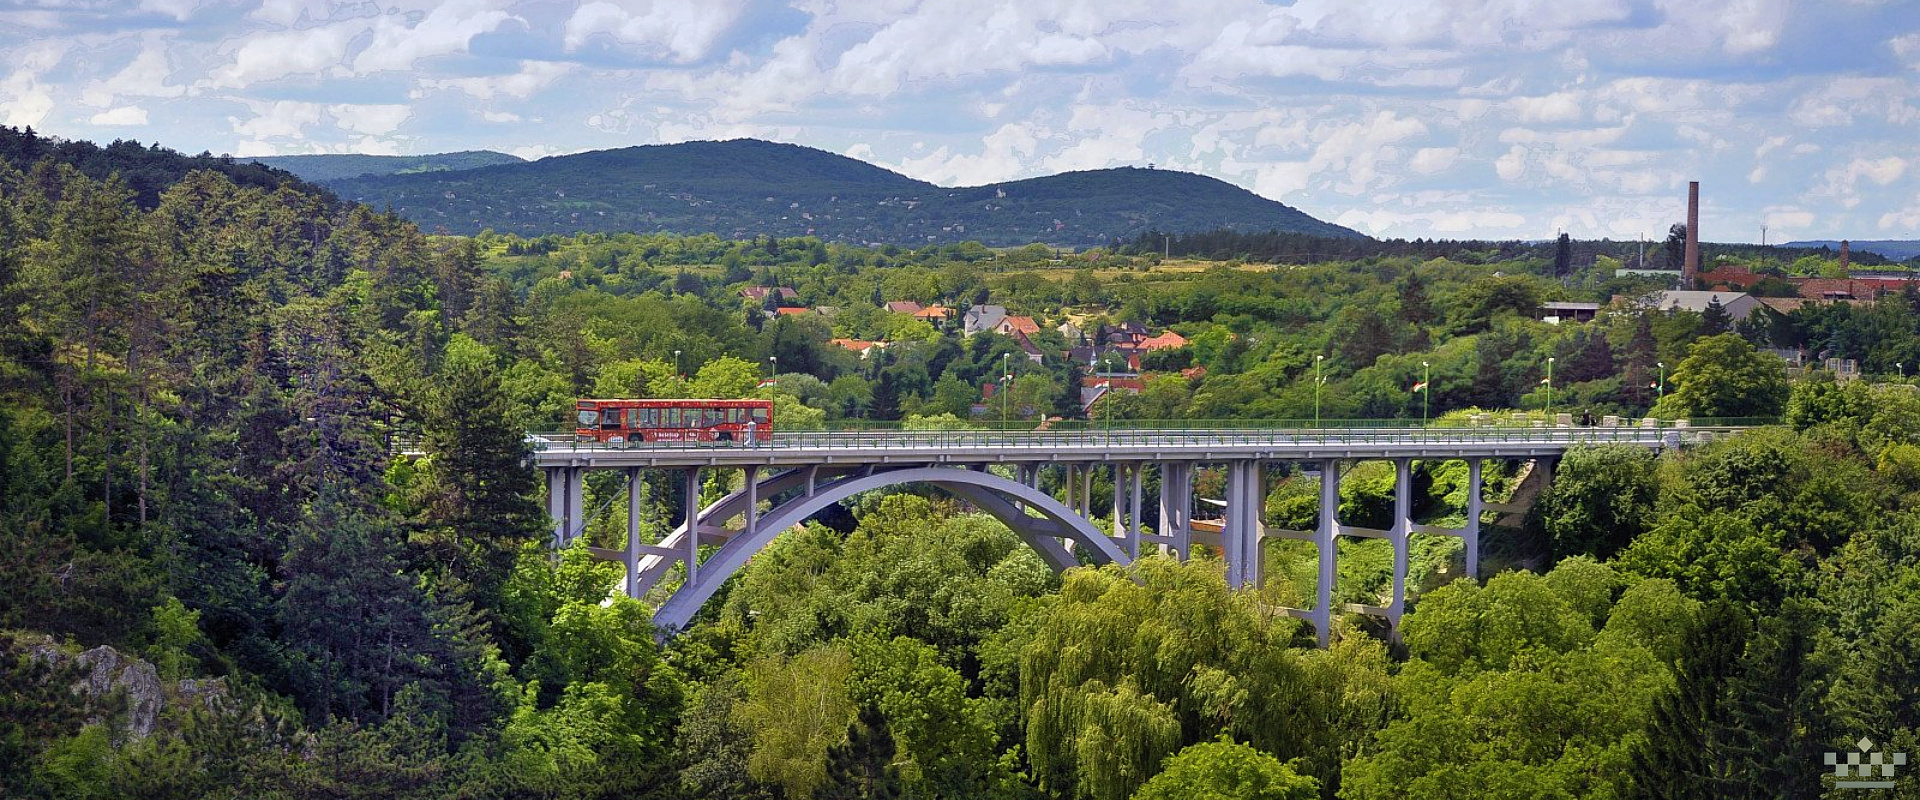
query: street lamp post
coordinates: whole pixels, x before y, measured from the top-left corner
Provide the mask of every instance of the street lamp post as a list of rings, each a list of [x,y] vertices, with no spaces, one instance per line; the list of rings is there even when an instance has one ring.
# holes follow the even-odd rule
[[[1321,427],[1321,416],[1320,393],[1323,382],[1322,373],[1322,367],[1325,355],[1316,355],[1314,382],[1314,417],[1316,430]]]
[[[1430,397],[1431,392],[1430,379],[1430,363],[1422,360],[1423,372],[1423,379],[1421,385],[1421,390],[1423,402],[1423,408],[1422,423],[1424,428],[1428,423],[1429,419]]]
[[[1009,353],[1003,352],[1002,357],[1002,380],[1000,390],[1002,398],[1003,414],[1003,431],[1007,426],[1009,420],[1008,405],[1009,384],[1011,376],[1008,367],[1008,359]]]
[[[1900,380],[1904,382],[1904,366],[1903,362],[1896,362],[1896,366],[1899,373]]]
[[[673,351],[675,364],[676,376],[683,378],[685,377],[681,359],[681,350],[677,349]]]
[[[1659,379],[1657,383],[1657,399],[1663,400],[1664,396],[1665,370],[1664,362],[1656,362],[1659,369]]]
[[[778,368],[777,370],[777,356],[769,356],[768,359],[770,366],[770,370],[769,379],[773,386],[777,389]]]
[[[1547,387],[1546,408],[1550,425],[1553,421],[1552,413],[1553,403],[1553,385],[1552,381],[1553,367],[1556,359],[1550,356],[1547,360],[1547,371],[1545,383]]]

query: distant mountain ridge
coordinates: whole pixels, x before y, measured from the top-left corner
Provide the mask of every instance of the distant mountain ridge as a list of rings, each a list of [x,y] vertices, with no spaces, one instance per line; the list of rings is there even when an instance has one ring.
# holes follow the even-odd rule
[[[343,154],[319,154],[257,157],[246,159],[289,172],[310,182],[325,182],[365,176],[463,170],[502,164],[524,163],[524,159],[508,154],[483,150],[412,156],[398,156]]]
[[[1155,230],[1174,232],[1210,230],[1269,231],[1365,238],[1356,233],[1214,178],[1179,171],[1131,168],[1092,170],[972,187],[942,187],[844,156],[797,145],[744,139],[630,147],[452,171],[367,176],[322,181],[345,198],[392,210],[427,229],[470,235],[486,228],[528,236],[585,232],[710,232],[725,237],[814,235],[829,241],[916,245],[974,240],[996,247],[1041,243],[1068,246],[1104,245]]]
[[[1851,250],[1873,252],[1895,261],[1904,261],[1920,255],[1920,240],[1857,240],[1848,242]],[[1824,247],[1837,251],[1841,243],[1836,240],[1811,240],[1790,242],[1783,247],[1817,248]]]

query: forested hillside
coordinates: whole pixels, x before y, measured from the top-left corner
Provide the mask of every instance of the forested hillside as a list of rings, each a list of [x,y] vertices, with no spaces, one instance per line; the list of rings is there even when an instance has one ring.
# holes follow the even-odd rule
[[[385,156],[350,154],[326,154],[254,157],[248,160],[286,171],[312,182],[324,182],[373,175],[407,174],[463,170],[497,165],[523,163],[523,159],[507,154],[489,151],[463,151],[450,153],[414,156]]]
[[[1146,230],[1194,231],[1227,228],[1249,231],[1277,230],[1340,237],[1359,235],[1221,181],[1189,173],[1128,168],[1079,172],[970,188],[946,188],[908,178],[856,160],[805,147],[752,140],[633,147],[548,158],[535,162],[468,170],[334,180],[328,183],[345,197],[392,210],[429,230],[471,235],[487,229],[530,237],[581,232],[711,233],[730,238],[764,235],[816,237],[829,242],[882,243],[912,246],[977,241],[996,247],[1037,243],[1086,247],[1133,237]]]
[[[1636,297],[1650,287],[1578,259],[1516,247],[1464,257],[1384,253],[1297,267],[1092,250],[1059,264],[1048,247],[852,247],[808,237],[424,235],[410,223],[289,184],[260,188],[209,170],[183,172],[146,208],[127,184],[61,163],[56,146],[41,160],[0,176],[0,533],[0,796],[30,798],[1088,798],[1819,797],[1833,781],[1820,756],[1868,737],[1886,752],[1920,753],[1920,682],[1908,655],[1920,608],[1920,471],[1920,395],[1895,367],[1920,363],[1920,306],[1911,294],[1869,304],[1809,304],[1763,324],[1621,304],[1588,323],[1537,321],[1540,301]],[[1413,603],[1397,640],[1363,614],[1342,618],[1329,649],[1277,608],[1313,593],[1309,554],[1288,541],[1269,544],[1267,587],[1233,592],[1212,555],[1055,574],[999,522],[939,493],[908,488],[862,496],[775,540],[677,637],[657,642],[648,599],[619,596],[620,572],[585,549],[626,543],[618,475],[590,480],[591,522],[579,546],[555,555],[523,434],[561,427],[578,396],[770,397],[780,430],[862,424],[937,427],[1221,420],[1295,425],[1350,418],[1547,424],[1550,410],[1679,418],[1772,417],[1780,424],[1660,454],[1596,447],[1569,452],[1531,513],[1488,516],[1485,580],[1466,575],[1454,540],[1416,536]],[[1184,342],[1140,354],[1139,389],[1083,406],[1087,372],[1132,369],[1066,358],[1070,346],[1136,330]],[[1414,521],[1456,525],[1466,512],[1463,464],[1417,462]],[[1379,604],[1392,561],[1378,539],[1341,543],[1340,601]],[[1342,521],[1376,527],[1393,509],[1391,469],[1367,463],[1342,479]],[[1312,527],[1318,476],[1274,464],[1265,522],[1277,528]],[[1874,381],[1790,373],[1765,345],[1860,358]],[[964,334],[952,319],[993,304],[1040,327],[1033,335]],[[683,511],[661,475],[646,479],[641,536],[652,542]],[[1499,462],[1488,468],[1494,499],[1513,491],[1523,467]],[[902,300],[949,309],[948,321],[885,309]],[[700,502],[716,500],[739,476],[712,469]],[[1202,469],[1199,493],[1219,497],[1223,475]]]

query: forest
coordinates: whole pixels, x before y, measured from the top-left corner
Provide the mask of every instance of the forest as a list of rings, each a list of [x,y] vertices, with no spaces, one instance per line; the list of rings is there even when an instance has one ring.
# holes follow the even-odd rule
[[[1612,274],[1601,257],[1504,247],[1470,257],[1388,251],[1314,263],[1275,263],[1228,251],[1187,259],[1117,248],[862,247],[802,237],[629,234],[443,236],[299,184],[185,166],[148,200],[115,170],[95,175],[43,147],[0,173],[0,569],[0,796],[30,798],[1344,798],[1839,797],[1824,753],[1920,753],[1920,591],[1920,395],[1899,367],[1920,364],[1920,298],[1808,305],[1772,318],[1653,312],[1630,300],[1660,286]],[[649,602],[618,595],[619,567],[592,559],[584,545],[620,546],[626,526],[597,519],[580,546],[555,554],[524,434],[561,428],[575,397],[752,396],[772,398],[778,427],[967,426],[1167,422],[1296,425],[1322,419],[1455,423],[1477,413],[1531,422],[1550,412],[1765,421],[1750,431],[1661,453],[1601,446],[1569,451],[1530,513],[1489,524],[1489,564],[1469,577],[1444,545],[1422,544],[1412,607],[1396,637],[1359,614],[1339,620],[1331,647],[1277,610],[1312,590],[1291,542],[1271,544],[1268,586],[1230,591],[1213,557],[1054,572],[997,521],[937,492],[868,494],[783,536],[722,590],[688,631],[656,639]],[[1142,356],[1140,390],[1083,407],[1077,389],[1104,365],[1072,361],[1063,325],[1176,331],[1187,343]],[[1417,463],[1420,521],[1456,520],[1465,512],[1459,462]],[[1274,526],[1311,525],[1314,475],[1279,473],[1265,509]],[[991,305],[1035,318],[1037,364],[1015,336],[957,330],[964,310]],[[1342,482],[1342,516],[1364,522],[1390,502],[1391,481],[1362,463]],[[1363,602],[1380,591],[1379,551],[1344,545],[1338,597]],[[1773,349],[1859,359],[1867,379],[1788,369]],[[1534,314],[1549,299],[1608,303],[1594,322],[1549,324]],[[654,537],[680,513],[670,491],[651,491],[643,536]],[[1782,268],[1808,254],[1708,250],[1719,261]],[[954,310],[944,324],[884,310],[896,300]],[[889,342],[865,358],[832,339]],[[1493,469],[1496,490],[1510,489],[1520,465]]]

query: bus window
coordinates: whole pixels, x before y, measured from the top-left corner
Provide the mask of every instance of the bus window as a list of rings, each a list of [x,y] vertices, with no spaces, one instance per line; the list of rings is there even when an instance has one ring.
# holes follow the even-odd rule
[[[640,428],[644,427],[643,420],[644,409],[633,408],[627,410],[627,428]]]
[[[583,427],[590,427],[597,426],[599,422],[599,412],[595,410],[579,410],[578,415],[579,425]]]
[[[664,413],[663,427],[680,427],[682,423],[681,418],[681,409],[677,408],[663,409]]]
[[[656,408],[647,408],[645,409],[640,409],[642,421],[640,427],[647,428],[652,428],[659,427],[660,410]]]
[[[762,407],[757,407],[752,409],[752,420],[757,423],[766,424],[769,420],[769,409]]]

